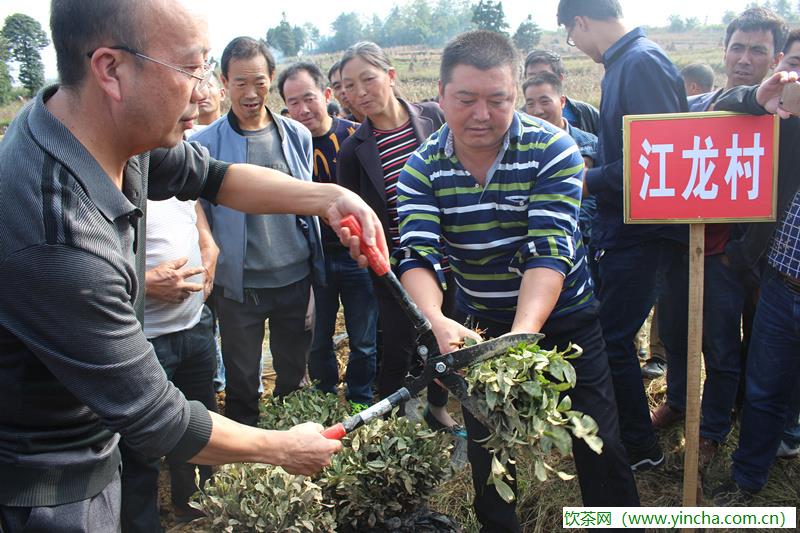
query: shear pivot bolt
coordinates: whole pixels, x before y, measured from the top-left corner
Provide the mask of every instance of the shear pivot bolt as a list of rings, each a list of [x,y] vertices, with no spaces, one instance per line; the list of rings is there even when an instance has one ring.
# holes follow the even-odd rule
[[[435,368],[436,372],[441,374],[445,372],[447,368],[445,364],[443,362],[440,362],[436,363]]]

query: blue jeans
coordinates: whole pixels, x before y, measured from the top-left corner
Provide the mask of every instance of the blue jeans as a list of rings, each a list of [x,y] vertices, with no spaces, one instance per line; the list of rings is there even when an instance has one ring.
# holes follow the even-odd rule
[[[780,443],[792,393],[800,378],[800,293],[787,286],[774,270],[769,268],[762,282],[761,291],[755,318],[747,365],[745,402],[741,418],[739,445],[733,456],[732,477],[739,486],[753,492],[760,490],[766,482],[769,470]]]
[[[800,386],[795,386],[789,405],[789,409],[787,415],[787,419],[784,427],[782,440],[789,446],[793,448],[800,447]]]
[[[702,349],[706,368],[706,379],[703,388],[700,435],[719,443],[725,439],[731,428],[731,413],[736,399],[740,369],[741,337],[741,318],[745,296],[745,289],[740,274],[722,263],[723,254],[705,257],[703,331]],[[667,404],[679,412],[685,412],[687,359],[674,352],[668,359],[667,386]]]
[[[315,284],[314,289],[316,315],[313,339],[308,366],[311,379],[318,381],[317,387],[324,392],[334,393],[339,380],[337,361],[334,350],[333,337],[340,298],[344,309],[345,324],[348,336],[350,352],[346,371],[347,399],[361,403],[370,403],[372,399],[372,387],[376,372],[376,334],[378,315],[378,307],[373,291],[372,281],[366,269],[359,268],[346,249],[342,248],[325,254],[327,286],[322,287]]]
[[[675,241],[660,239],[625,248],[604,251],[598,262],[601,281],[598,295],[601,305],[599,317],[602,326],[618,409],[622,439],[629,454],[634,456],[655,451],[659,445],[652,426],[634,341],[636,335],[657,299],[660,307],[659,329],[666,352],[685,359],[687,347],[688,261],[687,247]]]

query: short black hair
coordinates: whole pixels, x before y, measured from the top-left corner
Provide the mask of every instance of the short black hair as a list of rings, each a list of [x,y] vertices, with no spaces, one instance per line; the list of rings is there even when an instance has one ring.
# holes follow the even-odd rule
[[[527,70],[530,65],[543,64],[547,64],[557,76],[562,77],[566,74],[566,72],[560,55],[550,50],[534,50],[529,53],[526,58],[524,64],[524,72],[527,72]]]
[[[332,83],[332,78],[334,74],[335,73],[339,73],[341,68],[341,62],[342,61],[338,60],[329,68],[328,73],[328,79],[329,83]]]
[[[338,116],[341,112],[341,108],[338,103],[333,100],[332,100],[328,103],[327,108],[327,113],[332,116],[334,117]]]
[[[240,36],[232,40],[224,49],[221,60],[221,74],[227,78],[229,65],[230,61],[234,59],[249,59],[255,57],[260,54],[266,59],[269,77],[272,78],[276,68],[276,63],[274,58],[267,46],[263,41],[244,36]]]
[[[56,51],[58,72],[61,85],[68,86],[77,86],[83,82],[88,72],[87,54],[101,46],[123,45],[138,50],[146,50],[147,44],[144,40],[141,17],[144,3],[140,0],[52,0],[50,22],[53,44]]]
[[[451,81],[452,71],[457,65],[468,65],[483,71],[502,66],[508,65],[514,74],[517,64],[517,53],[515,48],[508,37],[496,32],[485,30],[473,30],[458,35],[449,41],[443,50],[440,68],[440,81],[443,87]]]
[[[704,92],[709,92],[713,89],[714,83],[714,71],[708,64],[702,63],[692,63],[681,69],[681,74],[686,82],[694,82],[698,84]]]
[[[782,50],[783,54],[787,54],[794,43],[800,41],[800,29],[794,29],[788,33],[788,35]]]
[[[558,76],[548,71],[543,71],[532,76],[525,81],[522,86],[523,96],[528,87],[533,86],[550,85],[559,95],[563,95],[563,84]]]
[[[571,27],[576,16],[583,16],[595,20],[621,19],[623,15],[621,6],[618,0],[560,0],[557,10],[557,23],[566,27]]]
[[[737,30],[742,32],[769,31],[773,37],[773,54],[777,54],[783,47],[787,37],[788,29],[786,23],[781,17],[771,10],[763,7],[755,7],[747,9],[729,23],[726,30],[726,34],[724,44],[725,49],[727,49],[732,36]]]
[[[314,83],[323,93],[327,87],[327,84],[324,75],[318,66],[310,62],[297,62],[290,65],[279,73],[277,84],[281,98],[285,101],[285,98],[283,90],[285,82],[290,78],[303,71],[307,72],[314,82]]]

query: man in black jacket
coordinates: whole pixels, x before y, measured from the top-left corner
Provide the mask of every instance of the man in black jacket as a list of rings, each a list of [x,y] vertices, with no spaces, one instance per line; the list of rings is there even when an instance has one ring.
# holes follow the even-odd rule
[[[741,418],[739,445],[732,458],[731,477],[713,491],[716,505],[747,504],[766,482],[770,467],[780,443],[791,392],[800,379],[800,335],[797,330],[800,319],[800,223],[800,156],[797,150],[800,140],[800,120],[781,107],[782,90],[785,83],[796,83],[797,72],[778,72],[758,86],[734,88],[720,97],[715,108],[719,110],[746,112],[758,115],[777,112],[782,119],[780,129],[777,209],[778,223],[751,224],[743,238],[728,243],[726,253],[732,265],[752,266],[766,253],[768,267],[762,279],[760,297],[755,317],[746,371],[746,396]]]

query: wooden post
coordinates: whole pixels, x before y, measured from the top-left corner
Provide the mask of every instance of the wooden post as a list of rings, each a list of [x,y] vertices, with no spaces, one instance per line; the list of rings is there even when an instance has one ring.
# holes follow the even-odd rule
[[[701,374],[701,360],[703,329],[704,260],[704,248],[705,224],[690,224],[689,254],[689,279],[687,369],[687,393],[685,419],[685,441],[683,505],[689,507],[697,506],[698,481]]]

